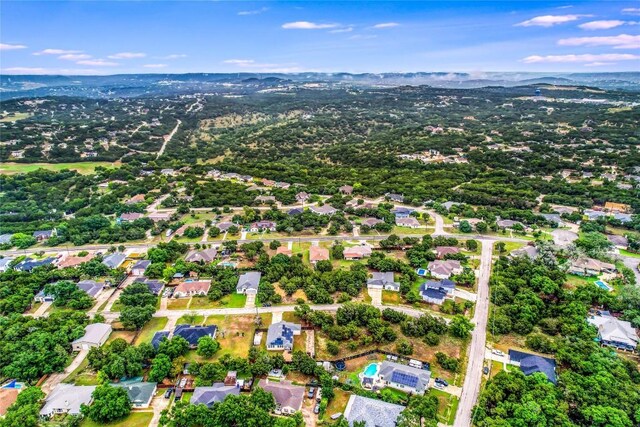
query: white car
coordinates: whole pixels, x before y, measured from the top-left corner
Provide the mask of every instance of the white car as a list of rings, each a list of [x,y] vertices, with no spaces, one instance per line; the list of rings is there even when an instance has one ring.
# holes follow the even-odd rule
[[[496,349],[492,350],[492,353],[499,356],[503,356],[505,354],[502,351],[498,350],[494,350]]]

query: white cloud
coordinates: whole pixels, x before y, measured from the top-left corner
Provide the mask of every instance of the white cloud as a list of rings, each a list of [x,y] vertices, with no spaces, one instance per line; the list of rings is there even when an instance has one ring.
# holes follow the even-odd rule
[[[577,27],[587,30],[601,30],[614,28],[625,24],[625,21],[619,20],[596,20],[598,21],[593,21],[581,24]]]
[[[269,10],[270,9],[266,7],[262,7],[262,8],[254,10],[250,10],[242,11],[238,12],[238,15],[242,16],[255,15],[261,14]]]
[[[588,17],[592,15],[576,15],[572,14],[570,15],[552,15],[538,16],[528,20],[515,24],[515,26],[522,26],[526,27],[533,26],[552,27],[551,26],[565,23],[577,20],[583,17]]]
[[[344,33],[351,32],[353,31],[353,27],[344,27],[346,28],[342,28],[331,30],[330,29],[329,33]]]
[[[16,44],[12,44],[0,43],[0,50],[10,50],[23,49],[28,47],[26,45]]]
[[[141,58],[146,56],[146,54],[144,53],[128,52],[122,52],[117,54],[109,55],[108,58],[111,59],[126,59]]]
[[[91,55],[85,54],[65,54],[58,57],[59,59],[76,61],[83,60],[91,58]]]
[[[262,63],[257,62],[252,59],[229,59],[222,61],[225,64],[233,65],[239,68],[252,72],[275,73],[291,73],[304,71],[295,64],[284,64]]]
[[[31,67],[10,67],[12,68],[7,68],[2,70],[3,73],[12,74],[42,74],[46,73],[47,70],[43,68]]]
[[[37,56],[42,55],[57,55],[76,54],[80,53],[83,51],[75,50],[56,49],[52,49],[48,48],[50,49],[45,49],[41,51],[35,52],[32,54]]]
[[[567,55],[553,55],[541,56],[535,55],[524,58],[521,61],[525,63],[583,63],[606,62],[617,61],[636,60],[640,59],[640,55],[628,54],[571,54]]]
[[[170,60],[184,58],[188,56],[185,54],[171,54],[163,57],[158,58],[161,59],[165,59]]]
[[[0,72],[7,74],[32,74],[61,75],[93,75],[100,74],[99,70],[91,69],[59,69],[51,68],[29,67],[11,67],[13,68],[2,69]]]
[[[640,35],[635,35],[622,34],[615,36],[591,37],[577,37],[561,39],[557,43],[562,46],[611,46],[615,49],[640,49]]]
[[[393,22],[388,22],[386,23],[381,23],[373,25],[373,27],[371,28],[378,29],[384,29],[396,27],[400,25],[399,23]]]
[[[223,63],[236,65],[243,66],[250,66],[255,63],[255,61],[250,59],[227,59],[229,60],[224,60]]]
[[[167,67],[167,64],[163,64],[159,63],[157,64],[147,64],[143,65],[143,67],[148,68],[162,68]]]
[[[594,62],[590,63],[587,63],[583,65],[591,67],[594,66],[601,66],[610,65],[614,65],[617,63],[611,62]]]
[[[105,59],[90,59],[88,60],[82,60],[77,62],[77,64],[83,65],[96,66],[115,66],[119,65],[118,63],[104,60]]]
[[[352,40],[365,40],[374,39],[378,37],[376,35],[366,34],[365,35],[361,34],[355,34],[357,35],[350,36],[349,39]]]
[[[310,30],[325,29],[329,29],[338,27],[338,24],[330,23],[323,24],[306,21],[298,21],[294,22],[284,23],[282,26],[283,29],[291,29]]]
[[[634,15],[640,15],[640,8],[624,8],[623,10],[622,8],[622,13]]]

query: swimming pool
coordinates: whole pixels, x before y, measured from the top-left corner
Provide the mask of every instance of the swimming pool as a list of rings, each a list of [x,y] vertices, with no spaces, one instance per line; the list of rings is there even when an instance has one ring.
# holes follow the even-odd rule
[[[420,268],[416,270],[416,273],[420,276],[426,276],[427,272],[427,270],[422,268]]]
[[[10,382],[2,386],[3,389],[21,389],[23,385],[23,384],[18,382],[15,380],[11,380]]]
[[[605,282],[601,280],[598,280],[594,282],[596,286],[601,287],[599,288],[603,289],[607,291],[611,291],[612,290]]]
[[[371,363],[365,368],[364,372],[364,376],[367,377],[371,378],[375,376],[378,372],[379,371],[379,367],[377,363]]]

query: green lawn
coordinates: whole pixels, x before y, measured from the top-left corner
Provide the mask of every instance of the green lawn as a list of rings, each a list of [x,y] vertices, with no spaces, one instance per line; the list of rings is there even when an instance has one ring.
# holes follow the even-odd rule
[[[53,171],[59,171],[65,169],[75,170],[82,174],[89,174],[94,172],[97,166],[110,167],[118,166],[118,163],[100,162],[85,162],[63,163],[23,163],[5,162],[0,165],[0,174],[14,174],[31,172],[42,168]]]
[[[188,305],[190,301],[190,298],[179,298],[175,299],[173,298],[168,301],[167,308],[171,310],[184,310],[188,308]]]
[[[145,342],[150,342],[156,332],[162,330],[166,325],[168,321],[168,317],[153,317],[142,329],[138,335],[135,341],[135,346]]]
[[[626,250],[620,249],[619,251],[620,255],[630,257],[636,258],[640,258],[640,254],[631,252]]]
[[[200,309],[217,308],[241,308],[245,306],[246,302],[246,295],[242,294],[233,293],[233,294],[226,295],[218,301],[211,301],[206,297],[194,297],[191,303],[188,308],[194,310]]]
[[[14,114],[0,119],[0,122],[14,122],[28,118],[31,116],[31,113],[15,112]]]
[[[437,396],[439,402],[438,409],[438,418],[440,422],[443,422],[448,425],[452,425],[454,422],[457,409],[459,401],[459,398],[439,390],[431,388],[428,392],[429,395]]]
[[[106,424],[102,423],[97,423],[92,421],[87,418],[83,419],[81,426],[86,427],[147,427],[150,423],[153,416],[153,412],[132,412],[130,415],[122,420]]]
[[[204,321],[204,317],[203,315],[199,315],[194,312],[193,314],[187,314],[178,319],[177,324],[186,324],[199,325],[203,323]]]
[[[79,385],[97,385],[98,383],[96,374],[88,369],[88,360],[86,357],[82,362],[68,377],[64,379],[64,383]]]

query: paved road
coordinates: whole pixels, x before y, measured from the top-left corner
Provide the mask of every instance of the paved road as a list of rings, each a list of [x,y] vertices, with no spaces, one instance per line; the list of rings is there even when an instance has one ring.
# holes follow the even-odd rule
[[[640,272],[638,269],[640,265],[640,258],[636,258],[627,256],[624,256],[620,255],[621,258],[625,266],[629,268],[634,272],[636,280],[636,286],[640,286]]]
[[[493,241],[488,239],[483,239],[479,278],[478,283],[478,295],[473,322],[475,327],[472,333],[471,343],[469,348],[467,369],[461,397],[453,427],[467,427],[471,426],[473,408],[479,395],[486,342],[486,329],[489,310],[489,279],[491,270]]]

